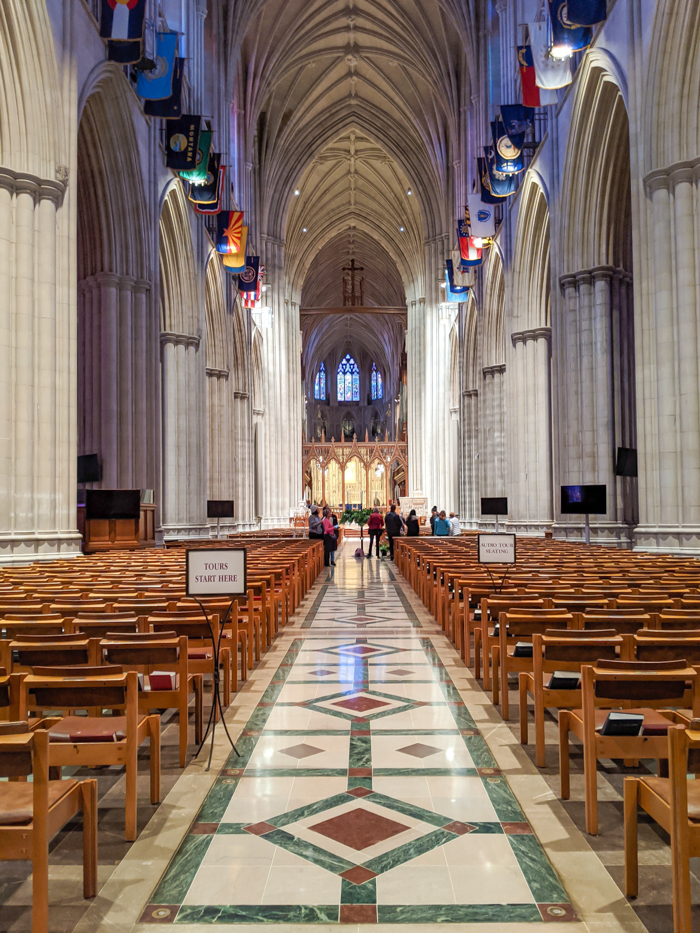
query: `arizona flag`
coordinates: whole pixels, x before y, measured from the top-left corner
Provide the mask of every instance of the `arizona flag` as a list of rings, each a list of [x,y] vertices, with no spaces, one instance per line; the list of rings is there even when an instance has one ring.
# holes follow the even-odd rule
[[[243,226],[242,230],[239,250],[235,253],[229,254],[223,256],[223,262],[224,266],[229,273],[239,275],[245,271],[246,267],[246,254],[248,227]]]
[[[538,86],[536,82],[536,76],[531,46],[530,45],[517,46],[519,68],[521,80],[523,103],[524,107],[536,107],[552,105],[559,101],[555,90],[547,90]]]
[[[243,226],[244,211],[222,211],[218,213],[217,222],[217,233],[216,248],[219,253],[226,255],[236,254],[240,249]]]
[[[146,5],[146,0],[101,0],[100,36],[106,39],[127,41],[132,40],[141,40],[143,33],[143,28]]]

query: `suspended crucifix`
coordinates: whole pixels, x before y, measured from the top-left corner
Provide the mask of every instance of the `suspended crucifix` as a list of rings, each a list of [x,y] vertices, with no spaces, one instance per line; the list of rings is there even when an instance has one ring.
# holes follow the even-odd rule
[[[356,283],[356,273],[360,273],[364,271],[364,267],[356,267],[354,258],[352,258],[349,266],[342,269],[343,273],[349,273],[349,276],[343,276],[343,307],[354,307],[358,306],[362,307],[364,303],[363,294],[364,278],[359,276],[359,283]]]

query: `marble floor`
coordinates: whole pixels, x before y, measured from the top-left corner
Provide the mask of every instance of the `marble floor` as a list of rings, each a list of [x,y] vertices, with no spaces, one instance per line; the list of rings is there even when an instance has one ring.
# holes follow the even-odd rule
[[[403,924],[429,931],[446,924],[454,930],[523,932],[547,923],[547,933],[644,933],[644,928],[612,878],[533,766],[442,634],[389,561],[355,559],[348,548],[339,552],[337,568],[325,571],[301,607],[226,714],[237,754],[218,729],[211,772],[197,759],[186,770],[73,929],[78,932],[115,931],[151,933],[154,925],[173,924],[193,933],[207,929],[254,931],[264,924],[299,931],[375,929]]]

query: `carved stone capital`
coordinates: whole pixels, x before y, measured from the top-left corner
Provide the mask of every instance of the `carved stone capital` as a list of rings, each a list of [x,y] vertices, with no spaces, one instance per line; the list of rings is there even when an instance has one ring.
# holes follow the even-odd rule
[[[195,349],[199,349],[201,338],[197,335],[191,335],[179,334],[171,332],[164,332],[160,334],[160,339],[161,345],[169,344],[176,345],[181,345],[187,347],[194,347]]]
[[[229,376],[229,369],[219,369],[210,367],[206,367],[206,373],[208,377],[213,378],[228,380]]]
[[[506,364],[502,363],[482,368],[482,374],[484,378],[498,374],[504,374],[506,371]]]
[[[519,342],[524,344],[528,341],[536,341],[542,339],[550,341],[552,332],[551,327],[540,327],[536,328],[517,332],[511,334],[512,345],[515,347]]]

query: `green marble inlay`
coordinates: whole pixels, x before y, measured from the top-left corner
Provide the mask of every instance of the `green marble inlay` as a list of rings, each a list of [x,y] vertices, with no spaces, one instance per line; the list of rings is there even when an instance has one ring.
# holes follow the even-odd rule
[[[376,904],[376,879],[372,879],[360,885],[357,885],[342,878],[341,883],[341,893],[340,904]]]
[[[452,818],[446,817],[431,811],[426,810],[418,806],[375,792],[371,798],[373,803],[422,821],[435,826],[442,827],[448,823],[452,822]],[[375,773],[379,774],[379,768]]]
[[[267,841],[303,858],[333,873],[339,873],[354,867],[354,863],[327,851],[307,841],[294,836],[288,832],[278,829],[266,834],[263,838]]]
[[[217,835],[248,835],[245,831],[244,827],[250,824],[242,823],[220,823],[216,832]]]
[[[372,790],[372,778],[368,777],[348,777],[347,789],[349,790],[360,787]]]
[[[476,767],[483,768],[496,768],[497,764],[485,741],[480,734],[475,736],[464,736],[464,741],[467,749]]]
[[[196,817],[196,822],[213,823],[220,822],[228,806],[238,784],[240,778],[224,778],[218,778],[205,799]]]
[[[474,776],[478,773],[475,768],[433,768],[427,767],[422,769],[412,768],[373,768],[373,776]]]
[[[349,768],[370,768],[372,759],[371,752],[371,739],[370,735],[359,735],[353,732],[350,738]]]
[[[169,905],[182,903],[208,849],[212,839],[213,835],[187,835],[178,849],[154,893],[150,902],[154,904],[165,904]]]
[[[295,809],[267,820],[271,824],[279,828],[326,811],[333,808],[344,805],[351,801],[347,794],[342,793]]]
[[[420,838],[382,855],[376,857],[364,863],[363,867],[380,874],[399,866],[416,857],[432,850],[458,837],[454,834],[440,828]]]
[[[348,729],[331,730],[265,730],[265,736],[280,736],[297,737],[301,736],[305,737],[318,736],[348,736]],[[423,735],[426,730],[423,730]]]
[[[541,922],[541,916],[536,905],[524,904],[428,905],[381,905],[377,906],[377,922],[386,924],[401,923],[419,924],[424,923],[494,923]]]
[[[317,768],[318,769],[304,768],[295,769],[293,768],[286,769],[280,768],[279,769],[271,768],[267,769],[261,768],[255,769],[247,769],[245,773],[245,777],[319,777],[332,776],[343,777],[347,776],[347,769]]]
[[[193,906],[185,905],[180,908],[175,923],[181,924],[208,923],[271,923],[316,923],[320,924],[339,923],[339,905],[318,906],[304,905],[219,905]]]
[[[568,897],[538,840],[534,835],[521,835],[515,834],[508,837],[512,849],[536,901],[540,903],[564,903],[569,901]]]
[[[500,821],[507,822],[525,822],[525,817],[504,777],[499,775],[490,777],[483,777],[482,781],[485,789]]]

